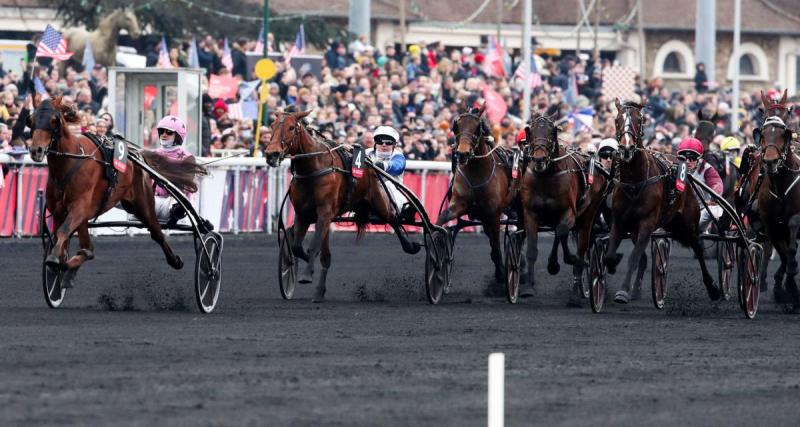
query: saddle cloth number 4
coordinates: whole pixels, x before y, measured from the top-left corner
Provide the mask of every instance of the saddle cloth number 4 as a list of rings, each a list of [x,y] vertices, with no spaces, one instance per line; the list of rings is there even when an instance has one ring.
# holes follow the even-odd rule
[[[121,140],[117,140],[114,146],[114,152],[113,165],[120,173],[124,173],[127,168],[127,163],[128,149],[125,141]]]

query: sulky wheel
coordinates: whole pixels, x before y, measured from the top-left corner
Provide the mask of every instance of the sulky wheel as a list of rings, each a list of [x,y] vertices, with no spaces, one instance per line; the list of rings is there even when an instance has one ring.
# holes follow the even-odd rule
[[[723,240],[718,242],[717,249],[717,257],[718,275],[720,290],[725,300],[729,300],[731,293],[731,286],[734,269],[736,265],[736,243],[733,241]]]
[[[508,233],[505,240],[505,260],[506,282],[507,299],[509,303],[514,304],[518,301],[519,296],[520,282],[522,271],[522,247],[524,239],[524,234],[520,231]]]
[[[739,277],[738,282],[738,293],[740,305],[748,319],[753,319],[757,312],[759,300],[759,275],[761,263],[763,259],[763,249],[760,244],[752,242],[748,246],[746,253],[742,248],[740,251],[738,262],[739,269],[738,273]]]
[[[66,291],[67,290],[60,285],[65,272],[57,267],[49,265],[43,261],[42,277],[43,281],[43,290],[46,303],[51,308],[58,308],[63,301]],[[48,239],[46,239],[44,249],[44,258],[46,259],[53,247],[52,242]]]
[[[195,294],[198,307],[205,314],[211,313],[214,309],[218,299],[221,283],[221,276],[222,270],[221,255],[223,244],[222,237],[214,231],[203,236],[200,240],[202,244],[197,250],[195,276]]]
[[[297,282],[297,260],[291,249],[291,242],[292,228],[286,229],[281,227],[278,231],[279,245],[279,278],[280,292],[283,299],[288,300],[292,298]]]
[[[604,304],[606,291],[606,267],[604,262],[604,258],[607,250],[608,238],[601,238],[596,240],[589,250],[589,265],[588,269],[589,275],[587,286],[585,286],[589,291],[589,296],[591,308],[594,313],[599,313],[602,309]]]
[[[667,290],[667,280],[668,264],[670,253],[670,240],[666,238],[655,238],[651,244],[652,267],[651,270],[652,276],[651,283],[653,304],[659,310],[663,309]]]
[[[425,279],[426,291],[428,299],[431,304],[438,304],[441,300],[449,279],[449,257],[450,240],[446,231],[441,228],[435,228],[429,233],[425,233],[425,246],[426,250],[425,273]]]

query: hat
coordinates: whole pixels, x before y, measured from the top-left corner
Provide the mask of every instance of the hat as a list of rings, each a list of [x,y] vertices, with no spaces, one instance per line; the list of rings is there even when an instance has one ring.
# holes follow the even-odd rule
[[[689,137],[683,140],[679,145],[677,150],[679,154],[686,151],[695,153],[699,156],[703,156],[704,150],[702,143],[698,139]]]
[[[473,53],[473,49],[471,47],[467,46],[462,48],[462,54],[465,55],[469,55]]]

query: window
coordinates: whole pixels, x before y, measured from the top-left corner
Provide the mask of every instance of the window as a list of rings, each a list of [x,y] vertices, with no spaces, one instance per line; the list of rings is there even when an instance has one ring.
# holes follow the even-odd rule
[[[670,52],[664,60],[663,71],[670,73],[684,73],[685,71],[679,55],[677,52]]]
[[[740,56],[740,75],[745,76],[757,76],[758,74],[757,70],[756,63],[752,55],[749,54]]]

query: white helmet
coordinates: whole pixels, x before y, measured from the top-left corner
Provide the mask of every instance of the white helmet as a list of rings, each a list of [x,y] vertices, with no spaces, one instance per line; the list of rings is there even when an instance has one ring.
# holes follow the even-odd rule
[[[617,151],[619,146],[617,141],[613,138],[607,138],[603,140],[602,140],[598,148],[598,152],[604,149],[605,148],[610,148],[614,151]]]
[[[400,137],[398,132],[393,128],[389,126],[378,126],[373,133],[373,139],[377,141],[379,140],[384,141],[390,139],[395,144],[399,141]]]

